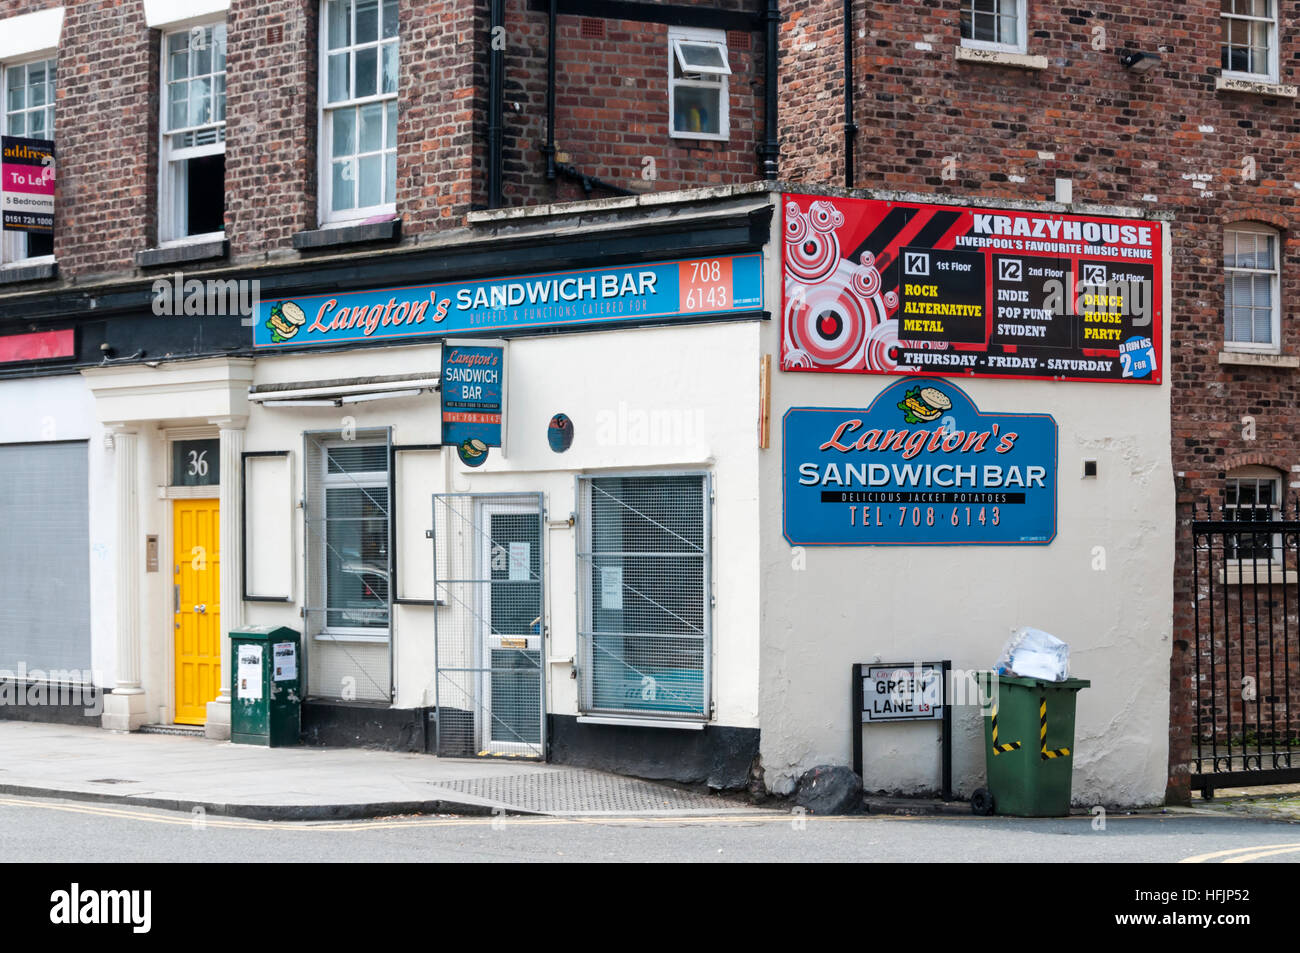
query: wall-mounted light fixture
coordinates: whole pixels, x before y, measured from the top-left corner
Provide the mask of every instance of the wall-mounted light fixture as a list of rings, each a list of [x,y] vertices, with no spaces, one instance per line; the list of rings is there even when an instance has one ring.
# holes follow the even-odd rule
[[[1146,72],[1161,62],[1161,57],[1157,54],[1136,50],[1124,50],[1119,53],[1120,64],[1126,69],[1136,73]]]

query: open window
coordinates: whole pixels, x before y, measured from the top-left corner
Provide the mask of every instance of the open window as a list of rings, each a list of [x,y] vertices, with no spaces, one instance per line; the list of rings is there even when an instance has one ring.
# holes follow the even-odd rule
[[[676,138],[723,140],[729,139],[729,77],[730,73],[725,31],[674,29],[669,31],[669,90],[670,134]]]
[[[224,232],[226,102],[226,27],[222,21],[165,33],[162,38],[162,107],[160,164],[159,241],[164,243],[221,237]]]

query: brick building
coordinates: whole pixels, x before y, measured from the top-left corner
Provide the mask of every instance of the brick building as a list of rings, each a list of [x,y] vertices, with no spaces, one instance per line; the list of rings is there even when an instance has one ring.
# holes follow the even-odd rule
[[[1299,21],[1269,0],[1228,16],[1212,3],[1045,5],[1036,1],[596,3],[585,0],[0,1],[5,134],[54,141],[58,164],[54,237],[6,232],[0,264],[1,381],[6,405],[50,408],[15,420],[0,436],[15,473],[67,476],[62,507],[75,530],[36,558],[12,546],[5,567],[82,563],[53,627],[70,635],[55,653],[12,636],[1,666],[99,670],[106,726],[205,724],[213,735],[230,719],[223,635],[237,623],[285,624],[304,630],[317,687],[303,728],[312,741],[357,741],[465,754],[498,747],[729,787],[749,782],[764,734],[831,730],[783,694],[818,694],[820,686],[784,680],[782,637],[761,629],[756,595],[790,549],[774,536],[780,477],[752,459],[759,356],[777,351],[781,191],[1139,217],[1167,223],[1171,292],[1164,323],[1170,335],[1163,431],[1150,409],[1111,436],[1090,416],[1084,454],[1134,464],[1136,489],[1109,488],[1108,518],[1134,524],[1096,545],[1132,547],[1133,528],[1173,536],[1175,516],[1159,491],[1161,465],[1176,473],[1179,510],[1172,607],[1167,572],[1149,590],[1106,592],[1159,617],[1142,664],[1172,671],[1156,707],[1169,702],[1169,796],[1185,797],[1194,731],[1193,678],[1196,643],[1188,502],[1225,499],[1252,512],[1274,508],[1300,462],[1292,450],[1300,352],[1282,303],[1290,299],[1293,262],[1286,252],[1298,175],[1288,169]],[[256,339],[233,311],[181,308],[187,280],[257,282],[256,336],[285,301],[760,256],[745,303],[503,328],[488,317],[457,330],[511,339],[511,389],[540,422],[479,471],[443,444],[432,417],[446,331],[397,332],[390,305],[376,338]],[[442,623],[443,645],[477,640],[435,584],[440,559],[401,535],[402,513],[457,519],[455,493],[498,494],[472,517],[509,528],[525,574],[545,567],[536,613],[503,646],[476,642],[477,662],[447,662],[428,637]],[[614,662],[627,670],[602,682],[604,615],[634,596],[631,564],[614,567],[590,528],[605,517],[592,497],[626,491],[650,522],[662,501],[702,535],[705,565],[645,645],[625,641]],[[174,536],[187,500],[216,500],[222,625],[182,664],[171,633],[204,623],[174,610],[203,582],[188,578]],[[328,509],[321,501],[356,480],[385,545],[361,535],[332,563]],[[1071,405],[1116,388],[1047,382],[992,386],[977,394],[1053,408],[1065,429]],[[788,791],[790,777],[817,760],[843,759],[837,741],[780,744],[766,755],[767,786]],[[775,370],[774,403],[856,402],[862,381],[803,385],[803,377]],[[710,413],[702,434],[659,442],[629,437],[637,413]],[[553,416],[576,422],[575,455],[554,458],[531,443]],[[330,440],[350,425],[379,456],[350,459]],[[568,363],[605,369],[549,391],[538,383]],[[533,675],[501,675],[491,653],[515,649]],[[657,700],[636,695],[641,678],[676,687]],[[666,645],[679,623],[700,639],[686,650]],[[265,552],[249,543],[248,526],[265,528]],[[1115,796],[1149,801],[1150,784]]]

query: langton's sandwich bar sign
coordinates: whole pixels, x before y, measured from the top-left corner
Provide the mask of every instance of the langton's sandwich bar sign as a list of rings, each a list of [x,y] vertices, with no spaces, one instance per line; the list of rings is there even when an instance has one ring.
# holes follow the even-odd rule
[[[866,408],[793,407],[783,418],[784,536],[792,545],[836,546],[939,545],[1048,545],[1056,538],[1058,427],[1051,415],[982,412],[958,386],[940,379],[914,377],[891,384]]]
[[[784,194],[782,366],[785,371],[872,374],[932,373],[950,375],[1160,384],[1163,329],[1163,235],[1159,222],[890,201],[829,198]]]

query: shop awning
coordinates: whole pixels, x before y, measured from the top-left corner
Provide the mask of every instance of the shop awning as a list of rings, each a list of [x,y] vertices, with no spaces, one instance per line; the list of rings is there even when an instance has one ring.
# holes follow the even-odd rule
[[[257,385],[249,388],[249,400],[265,407],[322,406],[341,406],[345,404],[377,400],[413,397],[436,390],[440,383],[440,372],[422,373]]]

